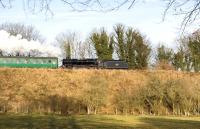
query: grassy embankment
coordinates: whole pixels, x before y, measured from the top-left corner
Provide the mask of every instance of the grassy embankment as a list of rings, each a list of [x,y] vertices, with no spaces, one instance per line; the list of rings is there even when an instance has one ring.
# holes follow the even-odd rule
[[[67,114],[84,114],[88,113],[95,114],[129,114],[172,115],[199,115],[200,111],[200,73],[189,73],[174,71],[148,71],[114,70],[102,70],[78,69],[74,70],[64,69],[20,69],[0,68],[0,112],[25,113],[38,113],[43,114],[49,113],[66,115]]]
[[[146,116],[123,116],[95,115],[78,115],[65,117],[63,116],[50,115],[46,116],[40,115],[41,116],[35,115],[0,115],[0,129],[16,129],[20,128],[35,129],[60,129],[58,128],[67,129],[199,129],[200,127],[200,119],[196,117],[166,117],[158,116],[160,117]]]

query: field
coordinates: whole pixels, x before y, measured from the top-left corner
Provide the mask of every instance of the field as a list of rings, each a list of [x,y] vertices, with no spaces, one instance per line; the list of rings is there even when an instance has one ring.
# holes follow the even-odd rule
[[[68,116],[68,117],[52,115],[44,116],[46,115],[0,115],[0,128],[3,129],[16,129],[21,128],[36,129],[59,129],[63,128],[70,129],[200,129],[200,118],[194,117],[166,117],[158,116],[160,117],[150,116],[126,116],[104,115],[88,115]]]

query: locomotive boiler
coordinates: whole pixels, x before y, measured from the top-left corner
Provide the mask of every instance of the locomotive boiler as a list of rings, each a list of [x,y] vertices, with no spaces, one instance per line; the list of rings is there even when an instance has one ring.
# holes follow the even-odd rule
[[[122,60],[106,60],[90,59],[63,59],[62,62],[63,67],[66,68],[93,68],[108,69],[128,69],[128,63]]]

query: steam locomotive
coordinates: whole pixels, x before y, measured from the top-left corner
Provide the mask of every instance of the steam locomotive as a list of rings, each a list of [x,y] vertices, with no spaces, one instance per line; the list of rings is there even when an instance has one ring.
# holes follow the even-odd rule
[[[58,58],[56,57],[31,57],[13,56],[0,56],[0,67],[4,67],[23,68],[58,68]],[[117,69],[128,69],[128,65],[125,61],[119,60],[106,60],[102,61],[97,59],[64,59],[63,58],[61,67],[64,68],[92,68]]]
[[[101,61],[96,59],[80,59],[82,60],[74,59],[63,59],[62,62],[63,67],[68,68],[73,68],[71,67],[80,68],[98,68],[113,69],[128,69],[128,65],[125,61],[121,60],[105,60]]]

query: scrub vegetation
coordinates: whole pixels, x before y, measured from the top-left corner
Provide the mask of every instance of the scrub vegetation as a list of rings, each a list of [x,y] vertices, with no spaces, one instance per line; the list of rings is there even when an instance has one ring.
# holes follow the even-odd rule
[[[35,113],[44,114],[58,114],[62,115],[79,114],[104,114],[127,115],[165,115],[188,116],[199,115],[200,111],[200,74],[198,73],[181,72],[173,71],[155,71],[157,70],[149,71],[119,70],[108,70],[86,69],[28,69],[0,68],[0,112],[5,113],[20,113],[31,114]]]

